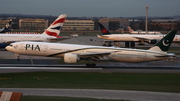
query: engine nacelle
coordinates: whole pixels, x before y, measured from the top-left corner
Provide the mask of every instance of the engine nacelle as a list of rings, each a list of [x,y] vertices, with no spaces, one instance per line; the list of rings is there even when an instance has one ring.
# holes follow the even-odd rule
[[[68,53],[64,54],[64,62],[67,63],[76,63],[81,59],[75,54],[71,53]]]
[[[155,39],[151,40],[148,41],[149,44],[153,44],[157,43],[157,40]]]

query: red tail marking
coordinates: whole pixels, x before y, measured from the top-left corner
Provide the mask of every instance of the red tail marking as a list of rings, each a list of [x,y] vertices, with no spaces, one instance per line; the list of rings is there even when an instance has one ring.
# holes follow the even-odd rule
[[[108,33],[107,32],[106,28],[102,28],[102,30],[100,30],[104,33]]]
[[[54,32],[46,31],[44,32],[50,36],[53,36],[58,37],[58,34]]]
[[[54,22],[53,23],[52,25],[54,25],[58,23],[64,23],[64,22],[66,18],[62,18]]]
[[[128,26],[129,32],[133,32],[130,26],[129,28]]]

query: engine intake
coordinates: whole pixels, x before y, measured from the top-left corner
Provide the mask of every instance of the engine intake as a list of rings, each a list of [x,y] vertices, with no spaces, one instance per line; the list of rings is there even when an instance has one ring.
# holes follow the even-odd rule
[[[81,60],[80,59],[76,54],[71,53],[68,53],[64,54],[64,62],[67,63],[76,63]]]

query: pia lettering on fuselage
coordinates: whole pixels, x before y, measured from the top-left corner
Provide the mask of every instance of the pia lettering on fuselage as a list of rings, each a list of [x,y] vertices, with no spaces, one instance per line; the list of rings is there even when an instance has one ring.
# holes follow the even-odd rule
[[[39,45],[27,44],[26,43],[25,50],[40,51],[40,49]]]

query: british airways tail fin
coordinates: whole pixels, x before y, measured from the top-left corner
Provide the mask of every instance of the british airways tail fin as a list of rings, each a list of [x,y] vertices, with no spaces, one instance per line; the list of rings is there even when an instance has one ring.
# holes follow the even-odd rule
[[[11,28],[12,24],[12,20],[10,20],[5,26],[4,28],[3,26],[3,28],[0,32],[1,33],[9,32],[13,30]]]
[[[135,31],[129,26],[128,29],[130,33]]]
[[[101,23],[98,23],[98,24],[103,35],[111,34],[111,32],[104,27]]]
[[[42,33],[46,35],[53,36],[58,37],[58,36],[60,33],[60,31],[63,25],[65,20],[67,17],[67,15],[65,14],[61,14],[48,28]]]
[[[168,51],[171,44],[175,36],[175,34],[178,32],[176,30],[172,30],[164,37],[152,47],[148,50],[152,51],[163,52],[167,52]]]

